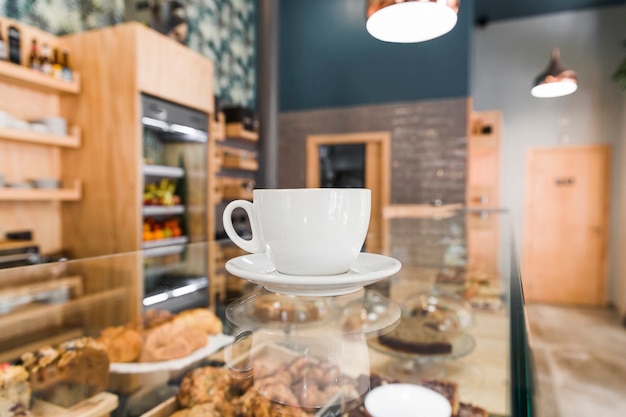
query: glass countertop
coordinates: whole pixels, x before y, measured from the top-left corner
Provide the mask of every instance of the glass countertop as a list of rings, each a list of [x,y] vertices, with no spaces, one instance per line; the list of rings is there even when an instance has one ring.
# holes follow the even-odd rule
[[[354,396],[363,396],[370,387],[358,378],[368,374],[391,381],[419,383],[433,379],[457,383],[461,401],[481,407],[496,416],[531,416],[533,380],[520,275],[508,213],[498,210],[449,212],[435,217],[406,216],[382,219],[382,235],[368,237],[364,251],[397,259],[402,265],[400,271],[373,284],[336,296],[298,296],[272,293],[261,286],[229,274],[225,269],[225,261],[245,254],[225,240],[175,246],[159,251],[141,251],[0,270],[0,362],[17,362],[23,353],[83,336],[98,337],[102,329],[136,322],[147,309],[164,309],[175,313],[197,307],[210,307],[223,321],[225,334],[233,338],[223,347],[177,369],[167,369],[154,375],[111,375],[108,391],[117,395],[120,403],[112,415],[139,416],[175,396],[182,376],[195,366],[222,365],[236,372],[251,372],[252,354],[270,358],[309,355],[319,361],[319,367],[340,364]]]

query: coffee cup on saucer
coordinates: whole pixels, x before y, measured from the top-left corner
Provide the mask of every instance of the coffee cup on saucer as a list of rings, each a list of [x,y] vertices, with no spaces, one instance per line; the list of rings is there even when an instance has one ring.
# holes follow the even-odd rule
[[[230,202],[226,207],[223,214],[224,230],[234,243],[245,251],[256,254],[266,253],[279,273],[290,275],[306,275],[313,276],[336,275],[348,272],[362,248],[369,226],[371,207],[371,193],[370,189],[342,188],[309,188],[305,189],[261,189],[253,190],[253,201],[237,200]],[[251,239],[247,240],[238,235],[232,223],[232,212],[238,208],[244,209],[249,219],[252,233]]]

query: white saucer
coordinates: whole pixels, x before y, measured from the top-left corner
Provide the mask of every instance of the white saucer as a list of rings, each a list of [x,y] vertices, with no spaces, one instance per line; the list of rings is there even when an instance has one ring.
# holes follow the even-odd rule
[[[228,261],[225,266],[227,271],[234,275],[265,287],[269,291],[289,295],[320,296],[332,296],[348,294],[359,290],[364,286],[372,284],[397,273],[401,267],[401,263],[397,259],[378,254],[360,253],[349,271],[343,274],[323,276],[300,276],[283,274],[277,271],[266,254],[251,254],[237,257]]]

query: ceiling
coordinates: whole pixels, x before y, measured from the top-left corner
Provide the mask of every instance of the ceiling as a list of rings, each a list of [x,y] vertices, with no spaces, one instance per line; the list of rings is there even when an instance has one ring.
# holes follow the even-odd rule
[[[475,19],[478,24],[487,24],[494,21],[527,17],[532,16],[574,10],[614,5],[625,4],[626,0],[474,0],[475,4]]]

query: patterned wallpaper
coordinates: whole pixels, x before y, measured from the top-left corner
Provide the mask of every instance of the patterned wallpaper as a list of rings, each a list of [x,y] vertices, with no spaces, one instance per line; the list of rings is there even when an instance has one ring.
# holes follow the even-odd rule
[[[124,0],[0,0],[0,14],[23,22],[28,25],[36,27],[51,33],[59,35],[78,32],[115,24],[122,22],[124,17]]]
[[[215,64],[215,92],[223,104],[240,105],[256,109],[256,0],[188,0],[185,4],[184,14],[189,26],[187,42],[189,47],[212,60]],[[23,22],[27,24],[58,35],[78,32],[121,23],[125,18],[125,0],[0,0],[0,14]]]
[[[189,0],[186,7],[187,19],[189,23],[189,36],[188,43],[191,48],[206,56],[215,63],[215,92],[225,104],[236,104],[256,108],[256,9],[254,0]]]

